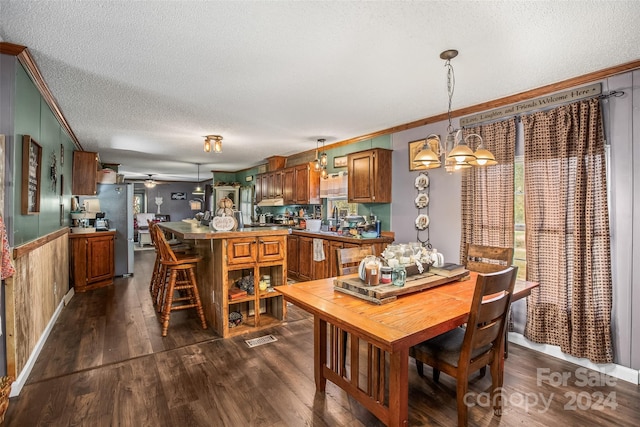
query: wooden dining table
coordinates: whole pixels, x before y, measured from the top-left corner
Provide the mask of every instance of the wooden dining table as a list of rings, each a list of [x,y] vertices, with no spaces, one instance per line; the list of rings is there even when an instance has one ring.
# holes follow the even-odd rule
[[[409,348],[414,345],[460,326],[467,321],[478,273],[472,272],[467,280],[456,281],[400,297],[394,301],[380,305],[334,290],[334,278],[316,280],[275,287],[286,300],[314,315],[314,377],[317,391],[324,393],[327,379],[340,387],[356,399],[387,426],[408,426],[408,378]],[[530,282],[517,282],[512,300],[526,297],[537,284]],[[346,344],[349,336],[350,345]]]

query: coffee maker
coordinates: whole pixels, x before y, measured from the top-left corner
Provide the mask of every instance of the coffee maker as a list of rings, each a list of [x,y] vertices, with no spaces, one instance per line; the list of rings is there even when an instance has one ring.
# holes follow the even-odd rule
[[[106,213],[102,212],[96,212],[95,225],[96,231],[108,231],[109,227],[108,222],[108,220],[104,218]]]

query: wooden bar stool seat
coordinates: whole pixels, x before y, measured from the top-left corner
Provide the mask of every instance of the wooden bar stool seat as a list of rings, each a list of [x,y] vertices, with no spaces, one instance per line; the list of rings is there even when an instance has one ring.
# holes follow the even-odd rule
[[[179,257],[174,253],[161,230],[157,226],[152,228],[160,254],[160,267],[159,271],[160,275],[157,304],[161,309],[162,337],[167,336],[171,312],[174,311],[195,308],[201,322],[203,329],[208,329],[198,291],[195,270],[202,257],[195,255],[186,255]],[[175,297],[176,290],[180,296]]]

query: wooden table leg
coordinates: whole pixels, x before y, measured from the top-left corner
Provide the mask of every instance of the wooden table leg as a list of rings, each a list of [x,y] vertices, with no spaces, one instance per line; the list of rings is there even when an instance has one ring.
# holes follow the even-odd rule
[[[318,391],[324,392],[326,387],[326,379],[323,373],[323,371],[327,361],[327,323],[316,315],[314,315],[314,375],[317,392]]]
[[[408,349],[406,348],[390,354],[389,381],[389,427],[408,426],[408,368],[409,362]]]

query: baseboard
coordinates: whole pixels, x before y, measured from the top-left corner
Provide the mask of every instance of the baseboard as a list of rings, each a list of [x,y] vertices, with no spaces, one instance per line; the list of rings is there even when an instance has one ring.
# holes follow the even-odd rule
[[[535,343],[527,339],[521,334],[514,332],[509,332],[509,341],[529,349],[534,350],[559,359],[611,376],[636,385],[640,385],[640,371],[612,363],[604,364],[597,364],[592,362],[587,359],[575,357],[562,352],[559,346]]]
[[[70,299],[73,295],[73,289],[71,289],[60,302],[47,325],[25,365],[25,366],[16,379],[12,384],[11,392],[9,397],[15,397],[19,395],[28,378],[35,363],[47,339],[64,306],[66,305],[65,301],[68,301],[67,297]],[[71,293],[70,297],[67,296]]]
[[[68,304],[72,298],[74,296],[75,292],[74,288],[72,288],[64,295],[63,300],[64,306],[68,305]]]

